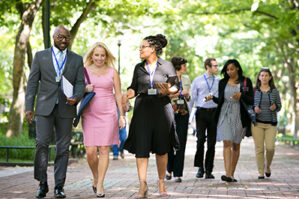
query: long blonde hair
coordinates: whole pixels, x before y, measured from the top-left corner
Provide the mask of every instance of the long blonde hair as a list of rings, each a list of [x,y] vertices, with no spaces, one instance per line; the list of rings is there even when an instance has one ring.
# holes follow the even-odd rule
[[[106,59],[105,63],[107,66],[114,67],[115,61],[116,59],[112,54],[108,48],[104,43],[100,42],[96,42],[88,51],[84,57],[84,67],[89,66],[93,64],[92,57],[92,56],[94,52],[95,48],[100,47],[104,49],[106,53]]]

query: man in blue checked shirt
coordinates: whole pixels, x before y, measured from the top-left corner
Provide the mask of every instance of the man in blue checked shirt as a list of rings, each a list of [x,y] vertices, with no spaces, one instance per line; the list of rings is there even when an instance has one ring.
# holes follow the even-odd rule
[[[218,86],[220,78],[216,76],[218,69],[218,64],[215,58],[207,58],[204,63],[206,71],[203,75],[201,75],[194,79],[191,88],[192,99],[190,103],[190,108],[192,108],[194,104],[197,109],[196,114],[197,143],[197,149],[194,160],[194,166],[199,168],[196,177],[201,178],[205,175],[205,179],[214,179],[215,177],[212,173],[214,164],[214,160],[216,139],[217,123],[214,118],[216,110],[217,104],[212,101],[206,101],[205,97],[212,95],[218,98]],[[205,165],[203,165],[204,155],[204,145],[207,137],[207,149],[205,159]]]

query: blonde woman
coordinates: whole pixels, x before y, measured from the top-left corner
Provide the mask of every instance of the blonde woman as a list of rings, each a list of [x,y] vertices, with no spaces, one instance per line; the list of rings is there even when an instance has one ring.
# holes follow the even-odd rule
[[[94,97],[85,109],[82,115],[82,123],[84,139],[84,144],[86,148],[87,156],[87,160],[93,175],[93,183],[92,188],[98,198],[102,198],[105,197],[103,186],[103,183],[109,162],[109,154],[110,146],[114,144],[118,144],[118,127],[123,128],[125,124],[124,112],[121,106],[121,88],[120,79],[118,74],[114,67],[115,58],[104,43],[98,42],[93,45],[84,58],[84,64],[91,83],[86,85],[85,92],[89,92],[93,91],[97,94]],[[116,103],[120,111],[120,116],[118,122],[117,109],[115,105]],[[97,151],[99,147],[99,156],[98,158]]]

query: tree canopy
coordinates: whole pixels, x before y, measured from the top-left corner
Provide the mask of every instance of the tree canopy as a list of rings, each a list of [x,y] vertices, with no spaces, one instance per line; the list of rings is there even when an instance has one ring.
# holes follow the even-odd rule
[[[192,80],[197,76],[204,72],[203,61],[208,57],[216,57],[221,67],[228,58],[235,58],[239,60],[246,74],[255,82],[257,73],[261,67],[268,67],[273,71],[275,82],[282,95],[283,103],[283,109],[288,111],[286,115],[289,129],[295,137],[298,133],[299,118],[298,111],[298,84],[296,80],[298,76],[299,22],[299,4],[297,0],[154,0],[114,0],[110,1],[98,0],[67,0],[63,1],[51,0],[51,14],[50,23],[52,29],[59,24],[63,24],[71,30],[72,36],[72,50],[83,56],[91,45],[96,41],[104,41],[112,51],[114,55],[117,55],[119,40],[121,44],[120,48],[121,56],[121,71],[122,88],[126,88],[130,82],[135,64],[139,62],[138,47],[145,36],[161,33],[166,35],[169,43],[163,55],[165,59],[169,60],[174,56],[185,57],[188,61],[188,74]],[[14,49],[17,33],[22,22],[22,14],[26,8],[36,2],[31,0],[0,1],[0,44],[5,47],[0,49],[1,63],[0,86],[2,102],[13,102],[13,89],[11,80],[16,76],[13,70]],[[43,49],[42,9],[39,9],[33,22],[30,38],[30,49],[34,52]],[[23,67],[26,75],[28,76],[30,61],[28,63],[24,62]],[[5,122],[5,116],[0,117]],[[29,54],[25,59],[30,60]],[[22,85],[26,87],[26,80]]]

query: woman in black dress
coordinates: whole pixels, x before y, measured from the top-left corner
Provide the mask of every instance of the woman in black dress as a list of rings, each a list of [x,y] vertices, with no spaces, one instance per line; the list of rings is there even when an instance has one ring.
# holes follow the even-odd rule
[[[175,130],[174,112],[172,108],[170,99],[168,95],[178,92],[177,86],[174,81],[170,82],[168,81],[175,79],[176,75],[175,69],[171,63],[164,60],[159,57],[162,52],[162,48],[167,45],[167,41],[164,35],[159,34],[155,36],[147,36],[142,42],[140,48],[140,58],[144,60],[135,66],[132,82],[126,93],[122,97],[123,108],[126,110],[129,103],[129,99],[136,97],[133,115],[129,130],[129,135],[123,147],[131,153],[135,154],[139,180],[140,184],[139,191],[135,198],[140,198],[147,197],[148,188],[146,181],[148,164],[150,153],[156,153],[156,162],[159,178],[158,185],[160,197],[167,197],[168,195],[165,189],[164,180],[166,171],[168,154],[172,147],[178,148],[178,142]]]

